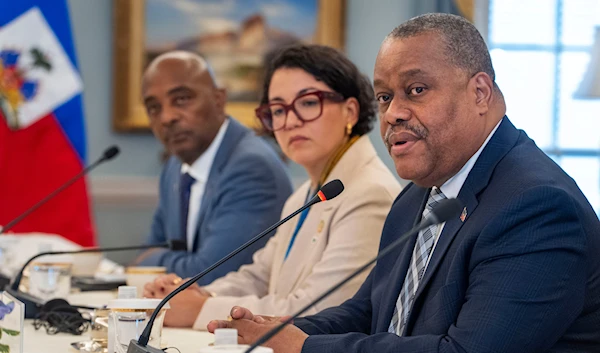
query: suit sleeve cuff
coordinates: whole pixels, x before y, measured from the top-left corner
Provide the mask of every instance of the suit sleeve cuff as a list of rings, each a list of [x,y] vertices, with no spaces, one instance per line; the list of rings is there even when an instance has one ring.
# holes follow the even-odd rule
[[[340,347],[339,342],[339,338],[336,337],[336,335],[313,335],[315,336],[310,336],[306,339],[302,348],[301,353],[321,352],[336,353]],[[347,348],[345,345],[341,345],[342,349]]]

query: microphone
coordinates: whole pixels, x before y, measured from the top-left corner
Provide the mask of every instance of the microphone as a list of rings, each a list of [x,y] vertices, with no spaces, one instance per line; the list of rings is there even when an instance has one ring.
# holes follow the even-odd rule
[[[260,239],[291,219],[292,218],[306,209],[317,203],[332,199],[339,195],[344,189],[343,183],[338,178],[324,185],[316,195],[303,206],[288,216],[274,224],[227,255],[218,261],[184,283],[164,298],[154,310],[144,330],[137,341],[134,339],[129,343],[128,353],[147,353],[164,352],[161,350],[152,348],[147,346],[154,321],[164,305],[177,294],[186,289],[210,272]]]
[[[40,253],[33,256],[24,264],[12,283],[11,285],[6,287],[6,291],[25,304],[25,318],[35,318],[40,309],[44,303],[42,299],[27,293],[19,291],[19,286],[22,279],[25,268],[34,260],[42,256],[51,255],[80,254],[87,253],[108,252],[134,250],[140,250],[154,248],[168,248],[172,250],[185,250],[186,248],[185,242],[180,240],[171,240],[171,241],[159,244],[149,245],[128,246],[118,247],[110,247],[102,248],[98,247],[75,250],[63,251],[49,251]]]
[[[308,304],[283,322],[269,331],[251,345],[244,353],[250,352],[273,337],[287,325],[304,313],[309,309],[330,295],[356,276],[366,270],[369,266],[390,253],[401,244],[409,237],[416,233],[433,225],[442,223],[447,221],[454,217],[458,216],[464,206],[461,201],[457,199],[444,199],[434,206],[428,218],[424,220],[379,252],[377,256],[359,268],[351,274],[339,282],[313,301]]]
[[[88,166],[61,186],[18,216],[11,221],[7,223],[4,227],[0,226],[0,235],[8,231],[30,214],[46,203],[51,199],[78,180],[83,176],[96,167],[104,162],[112,159],[118,155],[120,150],[117,146],[111,146],[105,150],[102,156],[95,162]]]

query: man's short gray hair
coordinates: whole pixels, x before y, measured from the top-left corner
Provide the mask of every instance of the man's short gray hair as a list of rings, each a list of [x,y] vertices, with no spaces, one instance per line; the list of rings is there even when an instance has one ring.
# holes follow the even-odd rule
[[[483,72],[489,75],[493,82],[495,79],[495,74],[488,49],[482,37],[474,25],[464,18],[456,15],[440,13],[430,13],[413,18],[395,28],[386,38],[400,39],[412,37],[430,32],[439,34],[441,39],[445,45],[445,53],[451,63],[457,67],[463,69],[471,76],[479,72]]]

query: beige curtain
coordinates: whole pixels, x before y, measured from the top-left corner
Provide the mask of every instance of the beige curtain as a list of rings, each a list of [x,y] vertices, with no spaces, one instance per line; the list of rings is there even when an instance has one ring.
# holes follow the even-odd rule
[[[474,13],[474,4],[475,0],[419,0],[415,2],[416,14],[433,13],[431,12],[446,13],[461,15],[473,23]]]
[[[453,0],[453,1],[456,6],[458,10],[459,14],[466,18],[471,22],[473,22],[474,14],[474,1],[476,0]]]

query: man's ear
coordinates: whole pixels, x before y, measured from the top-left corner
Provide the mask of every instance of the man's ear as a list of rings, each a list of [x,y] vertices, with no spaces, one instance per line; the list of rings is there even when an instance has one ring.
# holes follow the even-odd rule
[[[215,88],[215,99],[217,106],[219,110],[224,111],[227,100],[227,92],[225,88]]]
[[[494,87],[494,83],[491,79],[489,75],[483,72],[479,72],[472,77],[470,81],[475,100],[475,104],[477,108],[479,115],[484,115],[489,111],[491,100],[493,95]]]

